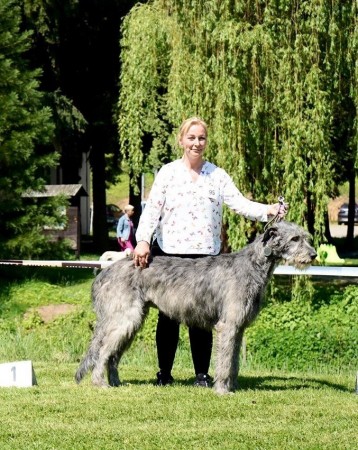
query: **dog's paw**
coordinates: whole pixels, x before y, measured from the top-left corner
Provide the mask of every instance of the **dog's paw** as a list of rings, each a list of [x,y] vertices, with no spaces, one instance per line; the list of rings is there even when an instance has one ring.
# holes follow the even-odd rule
[[[108,388],[111,386],[103,379],[92,379],[92,383],[94,387],[103,388]]]
[[[114,377],[110,378],[109,382],[109,386],[112,387],[118,387],[122,385],[122,384],[119,378],[117,377]]]
[[[213,387],[214,390],[216,394],[221,395],[228,395],[233,394],[233,390],[229,388],[226,384],[216,382]]]

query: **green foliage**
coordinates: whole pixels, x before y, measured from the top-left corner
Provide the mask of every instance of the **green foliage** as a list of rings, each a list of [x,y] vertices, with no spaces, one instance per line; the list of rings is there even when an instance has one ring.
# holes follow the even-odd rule
[[[335,367],[354,367],[358,358],[358,332],[355,326],[358,320],[358,288],[352,285],[348,287],[341,293],[335,292],[328,296],[327,289],[316,292],[312,301],[303,294],[290,302],[285,301],[271,302],[263,310],[254,325],[247,331],[247,347],[248,357],[272,367],[305,368],[329,364]]]
[[[31,33],[20,31],[21,12],[17,2],[0,0],[0,195],[0,256],[6,258],[35,257],[54,247],[43,237],[43,226],[52,223],[58,224],[56,212],[64,203],[62,199],[51,200],[38,204],[34,202],[30,204],[22,195],[29,189],[39,190],[43,188],[49,169],[55,166],[59,156],[47,145],[53,137],[53,124],[49,107],[44,107],[44,98],[39,89],[40,70],[29,70],[25,55],[31,45]]]
[[[354,30],[357,7],[343,2],[295,2],[291,0],[259,2],[253,0],[230,2],[178,0],[155,0],[151,3],[134,7],[123,23],[121,87],[119,105],[119,130],[122,152],[136,176],[149,164],[156,168],[169,157],[173,159],[179,155],[174,143],[174,132],[184,118],[194,115],[202,116],[210,125],[208,159],[227,170],[243,193],[263,202],[274,202],[281,193],[291,203],[288,219],[307,226],[318,244],[324,240],[324,221],[328,199],[334,191],[335,166],[351,166],[356,156],[357,136],[353,103],[357,106],[356,75],[357,40]],[[235,249],[246,243],[249,225],[227,210],[225,217],[231,246]]]
[[[168,132],[165,100],[162,96],[167,89],[168,64],[167,60],[169,56],[166,29],[162,30],[161,26],[166,27],[165,18],[157,8],[147,5],[142,5],[133,9],[128,17],[136,16],[136,20],[132,21],[126,20],[127,26],[123,27],[123,36],[121,41],[122,51],[124,55],[129,51],[135,55],[135,62],[129,58],[123,57],[121,71],[121,95],[119,101],[120,116],[119,123],[121,149],[125,162],[127,161],[134,178],[142,173],[147,165],[151,168],[159,168],[168,156]],[[146,139],[150,135],[151,148],[146,148]],[[162,26],[153,25],[159,21]]]
[[[73,152],[76,147],[78,136],[84,133],[87,125],[87,122],[82,114],[75,106],[72,100],[68,98],[62,93],[60,89],[57,90],[47,95],[48,102],[52,109],[56,126],[56,134],[57,144],[63,146],[71,146]]]
[[[25,330],[30,330],[38,327],[42,325],[43,325],[44,322],[40,314],[36,311],[31,311],[31,312],[27,314],[24,318],[22,322],[22,325]]]
[[[63,214],[64,209],[68,204],[68,200],[60,196],[46,199],[27,198],[22,200],[22,204],[17,211],[12,211],[8,213],[8,221],[7,226],[9,233],[2,238],[8,237],[6,243],[0,252],[4,258],[9,259],[13,258],[36,259],[40,258],[49,259],[54,259],[71,258],[70,242],[66,240],[57,240],[51,238],[51,230],[56,231],[57,228],[66,224],[66,218]],[[45,234],[45,229],[50,231]]]

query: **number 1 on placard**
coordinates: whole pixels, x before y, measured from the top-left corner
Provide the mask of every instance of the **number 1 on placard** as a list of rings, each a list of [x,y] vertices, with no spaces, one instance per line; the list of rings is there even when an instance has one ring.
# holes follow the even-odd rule
[[[13,382],[16,382],[16,366],[13,366],[11,369],[11,370],[13,377]]]

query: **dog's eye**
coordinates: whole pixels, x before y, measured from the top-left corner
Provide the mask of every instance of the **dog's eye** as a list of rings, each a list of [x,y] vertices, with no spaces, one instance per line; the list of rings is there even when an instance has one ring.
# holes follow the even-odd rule
[[[291,240],[291,241],[298,242],[300,240],[299,236],[294,236]]]

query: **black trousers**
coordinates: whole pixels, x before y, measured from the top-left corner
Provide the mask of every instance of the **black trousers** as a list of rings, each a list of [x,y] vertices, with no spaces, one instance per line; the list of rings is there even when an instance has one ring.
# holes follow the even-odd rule
[[[158,363],[160,371],[164,373],[170,374],[173,366],[175,355],[179,340],[179,330],[180,324],[159,311],[156,336]],[[191,351],[194,368],[196,374],[202,373],[207,374],[209,370],[213,340],[212,331],[205,330],[195,327],[189,327],[189,335]],[[207,255],[195,255],[165,254],[155,242],[152,247],[152,256],[175,256],[185,258],[199,258]]]

